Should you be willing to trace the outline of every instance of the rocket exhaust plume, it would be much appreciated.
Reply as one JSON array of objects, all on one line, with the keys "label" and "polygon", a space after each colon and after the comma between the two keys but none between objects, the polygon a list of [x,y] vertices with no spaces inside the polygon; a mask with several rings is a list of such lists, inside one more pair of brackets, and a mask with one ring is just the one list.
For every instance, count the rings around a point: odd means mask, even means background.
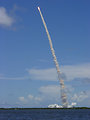
[{"label": "rocket exhaust plume", "polygon": [[38,7],[39,12],[44,26],[47,34],[50,46],[50,47],[54,61],[56,68],[58,76],[59,82],[60,80],[61,92],[61,98],[64,109],[65,108],[69,107],[68,106],[67,98],[65,90],[64,80],[61,78],[61,73],[59,67],[59,65],[55,54],[55,50],[54,52],[52,41],[49,33],[45,22],[43,16],[41,12],[40,7]]}]

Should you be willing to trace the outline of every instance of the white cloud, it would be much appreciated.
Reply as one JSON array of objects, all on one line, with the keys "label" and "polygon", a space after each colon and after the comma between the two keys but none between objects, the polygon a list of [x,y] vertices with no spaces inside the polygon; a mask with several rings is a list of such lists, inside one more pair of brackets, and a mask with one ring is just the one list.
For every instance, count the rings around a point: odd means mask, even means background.
[{"label": "white cloud", "polygon": [[85,91],[83,93],[83,91],[79,93],[75,93],[71,99],[72,101],[77,102],[78,105],[81,106],[85,106],[90,107],[90,90]]},{"label": "white cloud", "polygon": [[52,102],[50,103],[55,103],[59,102],[59,104],[61,99],[59,98],[61,97],[60,94],[60,86],[54,85],[46,85],[48,86],[43,86],[39,88],[39,92],[41,93],[41,97],[39,97],[43,99],[41,100],[46,103],[47,102],[49,101],[49,103]]},{"label": "white cloud", "polygon": [[78,94],[75,93],[73,97],[71,98],[72,100],[77,102],[81,102],[88,98],[89,97],[87,93],[86,95],[86,92],[81,92]]},{"label": "white cloud", "polygon": [[70,65],[62,66],[62,72],[64,72],[67,77],[68,80],[72,80],[76,78],[90,78],[90,63],[86,64],[76,65]]},{"label": "white cloud", "polygon": [[54,85],[46,85],[48,86],[43,86],[39,88],[39,91],[45,95],[54,96],[56,96],[60,94],[60,86]]},{"label": "white cloud", "polygon": [[28,70],[29,73],[31,78],[34,80],[46,80],[55,81],[57,78],[56,70],[53,68],[49,68],[51,69],[32,69]]},{"label": "white cloud", "polygon": [[[33,106],[40,105],[38,106],[47,105],[47,106],[52,103],[54,104],[58,103],[59,105],[63,104],[61,102],[60,90],[60,86],[58,85],[59,86],[55,85],[49,85],[45,86],[41,86],[38,90],[38,91],[40,94],[36,96],[35,96],[31,94],[27,95],[26,99],[25,97],[19,97],[19,102],[20,100],[21,104],[25,104],[24,103],[28,105]],[[74,92],[69,93],[72,95],[68,96],[67,94],[68,98],[69,104],[73,102],[77,103],[79,105],[86,104],[86,99],[87,100],[88,102],[87,103],[90,107],[90,100],[89,102],[88,100],[90,99],[90,91],[85,91],[87,92],[83,91],[85,92],[73,93]],[[68,85],[68,90],[70,87],[70,91],[72,89],[73,91],[73,88],[69,86]]]},{"label": "white cloud", "polygon": [[[61,99],[60,92],[60,85],[48,85],[46,86],[42,86],[38,89],[39,95],[35,96],[31,94],[27,95],[27,97],[23,98],[25,97],[19,97],[19,100],[22,102],[28,101],[27,102],[28,105],[29,103],[32,104],[40,104],[42,102],[43,103],[47,103],[49,100],[49,104],[50,102],[54,103],[58,103],[56,102],[60,103]],[[68,90],[69,88],[69,86],[71,90],[71,87],[69,85]]]},{"label": "white cloud", "polygon": [[35,97],[35,101],[40,102],[42,101],[42,98],[38,97]]},{"label": "white cloud", "polygon": [[28,102],[27,101],[22,95],[20,98],[19,96],[19,100],[24,103]]},{"label": "white cloud", "polygon": [[42,101],[42,97],[41,99],[40,96],[34,96],[30,94],[29,94],[27,98],[27,99],[29,103],[29,100],[34,102],[38,102]]},{"label": "white cloud", "polygon": [[42,100],[41,96],[34,96],[30,94],[26,97],[26,98],[22,96],[18,98],[20,102],[24,103],[27,104],[25,103],[30,104],[28,103],[36,104],[41,102]]},{"label": "white cloud", "polygon": [[[67,78],[68,81],[73,80],[76,78],[83,78],[81,79],[86,78],[90,78],[90,63],[86,64],[76,65],[67,65],[61,66],[61,70],[63,74],[64,73]],[[49,68],[47,69],[29,69],[28,71],[32,80],[42,80],[53,81],[57,81],[58,80],[57,77],[56,69],[54,68]]]},{"label": "white cloud", "polygon": [[[43,86],[39,88],[39,91],[43,97],[46,97],[48,99],[54,99],[56,102],[56,100],[59,101],[61,97],[61,93],[60,88],[61,90],[60,85],[46,85],[48,86]],[[66,93],[70,98],[68,99],[70,99],[72,95],[71,96],[72,92],[73,90],[74,92],[74,88],[72,86],[68,85],[67,85],[66,89]],[[48,96],[49,96],[49,97],[48,98]]]},{"label": "white cloud", "polygon": [[12,25],[14,21],[14,19],[10,16],[9,15],[4,7],[0,7],[0,25],[6,26],[7,27]]},{"label": "white cloud", "polygon": [[[54,104],[57,103],[62,104],[61,101],[60,90],[60,86],[53,85],[49,85],[47,86],[43,86],[39,88],[39,92],[41,93],[41,97],[43,101],[48,102],[46,101],[53,102]],[[78,103],[78,105],[82,104],[83,102],[83,105],[86,104],[85,101],[90,99],[90,91],[84,91],[77,93],[75,93],[74,88],[73,89],[70,85],[66,87],[69,89],[70,92],[69,95],[67,92],[67,97],[69,104],[73,102]],[[90,107],[90,101],[89,101],[86,103],[89,104]],[[73,92],[70,91],[71,89]]]},{"label": "white cloud", "polygon": [[[70,81],[78,78],[79,80],[87,83],[90,83],[90,63],[86,64],[76,65],[65,65],[61,66],[61,70],[62,72],[61,77],[65,78],[63,79],[69,81]],[[27,76],[21,77],[5,77],[1,75],[0,76],[0,80],[28,80],[26,79],[38,80],[53,81],[58,81],[58,78],[57,73],[55,68],[50,68],[46,69],[29,69],[27,70],[30,76],[31,77],[25,77]]]},{"label": "white cloud", "polygon": [[34,96],[30,94],[29,93],[28,98],[31,100],[35,99],[34,98]]}]

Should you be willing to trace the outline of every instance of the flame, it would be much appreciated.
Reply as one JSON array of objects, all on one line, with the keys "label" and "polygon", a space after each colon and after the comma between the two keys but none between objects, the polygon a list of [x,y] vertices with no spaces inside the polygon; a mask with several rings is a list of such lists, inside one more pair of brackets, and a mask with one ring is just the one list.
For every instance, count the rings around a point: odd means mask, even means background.
[{"label": "flame", "polygon": [[40,7],[38,5],[38,9],[40,12]]}]

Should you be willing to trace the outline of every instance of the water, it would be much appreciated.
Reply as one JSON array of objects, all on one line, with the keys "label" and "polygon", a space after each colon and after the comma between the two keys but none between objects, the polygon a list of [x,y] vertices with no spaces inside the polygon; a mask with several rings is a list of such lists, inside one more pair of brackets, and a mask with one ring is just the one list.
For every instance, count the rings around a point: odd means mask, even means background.
[{"label": "water", "polygon": [[0,120],[90,120],[90,109],[31,109],[29,110],[0,110]]}]

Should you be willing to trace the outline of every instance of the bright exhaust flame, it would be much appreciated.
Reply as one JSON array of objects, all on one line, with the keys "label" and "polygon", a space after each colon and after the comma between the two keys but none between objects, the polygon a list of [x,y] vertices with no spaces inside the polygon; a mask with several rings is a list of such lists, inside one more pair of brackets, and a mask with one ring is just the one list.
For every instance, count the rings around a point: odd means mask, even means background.
[{"label": "bright exhaust flame", "polygon": [[40,11],[40,7],[38,7],[39,12]]}]

